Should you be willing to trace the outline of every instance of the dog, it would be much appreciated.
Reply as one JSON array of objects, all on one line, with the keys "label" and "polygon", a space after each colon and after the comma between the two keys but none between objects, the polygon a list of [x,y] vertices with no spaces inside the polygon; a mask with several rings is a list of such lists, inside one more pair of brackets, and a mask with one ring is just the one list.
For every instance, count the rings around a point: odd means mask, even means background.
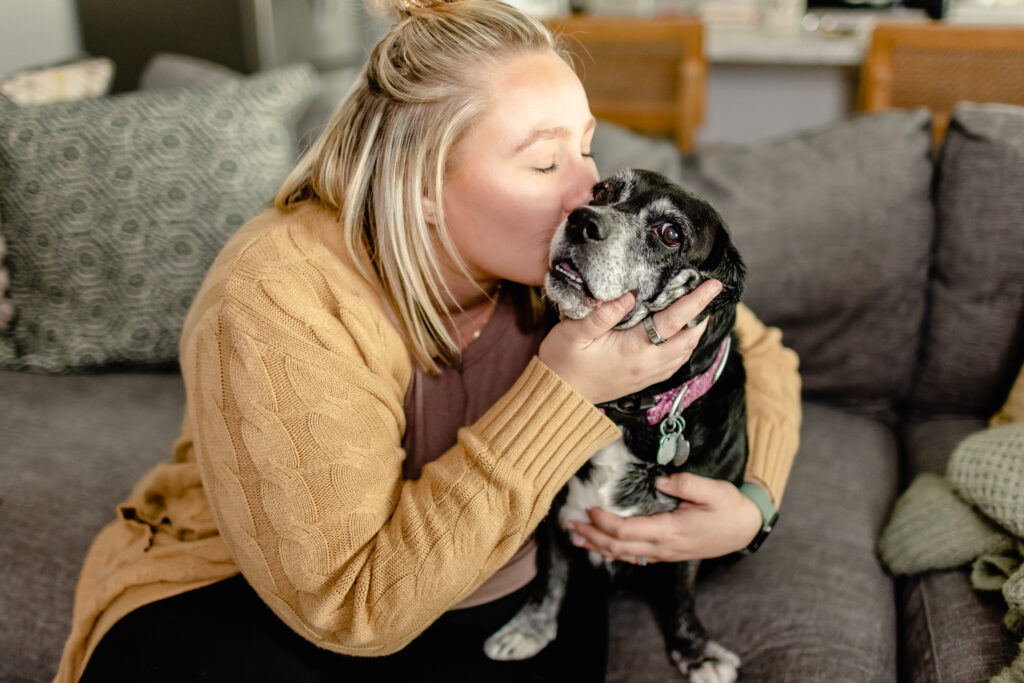
[{"label": "dog", "polygon": [[[597,506],[623,517],[675,510],[680,501],[655,489],[656,478],[683,470],[741,484],[747,457],[744,369],[732,331],[745,277],[745,267],[721,216],[708,202],[651,171],[627,169],[594,185],[591,203],[572,212],[555,233],[550,251],[550,271],[545,284],[546,293],[565,317],[580,319],[600,304],[632,290],[637,304],[615,327],[630,328],[710,279],[720,280],[724,289],[690,326],[708,318],[708,326],[689,360],[669,379],[642,391],[598,406],[619,426],[623,438],[596,453],[559,493],[546,522],[538,530],[538,591],[508,623],[485,641],[485,653],[494,660],[518,660],[534,656],[555,638],[558,614],[565,594],[573,546],[563,527],[568,520],[588,521],[586,509]],[[669,660],[690,682],[733,681],[737,677],[739,657],[709,639],[694,610],[697,561],[635,565],[606,559],[591,551],[588,560],[614,580],[631,577],[649,593],[661,627]]]}]

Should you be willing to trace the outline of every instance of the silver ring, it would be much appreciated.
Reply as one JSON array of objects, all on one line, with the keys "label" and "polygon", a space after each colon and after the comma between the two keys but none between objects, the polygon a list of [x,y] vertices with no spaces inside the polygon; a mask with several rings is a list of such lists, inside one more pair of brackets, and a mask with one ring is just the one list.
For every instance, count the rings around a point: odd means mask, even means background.
[{"label": "silver ring", "polygon": [[650,314],[643,319],[643,326],[649,338],[654,345],[663,345],[666,341],[659,333],[656,328],[653,319],[653,314]]},{"label": "silver ring", "polygon": [[637,561],[637,564],[642,567],[644,567],[648,564],[646,556],[640,556]]}]

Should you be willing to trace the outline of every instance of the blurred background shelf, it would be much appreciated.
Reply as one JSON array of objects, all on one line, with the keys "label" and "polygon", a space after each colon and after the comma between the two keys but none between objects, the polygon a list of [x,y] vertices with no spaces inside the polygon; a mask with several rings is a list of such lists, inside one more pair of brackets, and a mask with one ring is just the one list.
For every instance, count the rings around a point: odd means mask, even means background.
[{"label": "blurred background shelf", "polygon": [[[370,48],[385,29],[384,23],[367,15],[360,0],[3,0],[0,4],[0,74],[78,57],[84,52],[112,58],[117,64],[115,90],[133,90],[146,63],[157,52],[175,52],[207,59],[247,74],[296,61],[309,61],[319,68],[322,79],[319,107],[331,108],[341,96]],[[780,33],[763,29],[760,14],[771,0],[608,0],[604,7],[648,12],[646,21],[658,23],[664,14],[687,12],[702,19],[705,65],[703,112],[687,146],[697,147],[733,143],[745,143],[840,120],[856,112],[860,71],[873,28],[878,21],[920,23],[927,21],[926,10],[866,4],[855,5],[848,0],[809,0],[810,8],[796,30]],[[1024,22],[1024,0],[905,0],[909,3],[933,3],[950,18],[947,23]],[[599,0],[555,0],[546,4],[555,10],[592,4]]]}]

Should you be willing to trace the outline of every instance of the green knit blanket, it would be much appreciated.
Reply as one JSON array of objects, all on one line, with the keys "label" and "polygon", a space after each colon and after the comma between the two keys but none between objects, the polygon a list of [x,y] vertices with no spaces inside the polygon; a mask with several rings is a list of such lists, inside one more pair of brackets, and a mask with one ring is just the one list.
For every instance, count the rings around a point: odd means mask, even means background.
[{"label": "green knit blanket", "polygon": [[972,564],[971,581],[976,590],[1002,592],[1008,608],[1004,623],[1014,634],[1021,637],[1021,652],[1011,664],[991,679],[991,683],[1024,683],[1024,423],[1012,423],[974,433],[959,443],[950,458],[945,477],[934,474],[920,474],[896,502],[890,519],[879,540],[878,549],[881,559],[894,574],[913,574],[935,569],[946,569]]}]

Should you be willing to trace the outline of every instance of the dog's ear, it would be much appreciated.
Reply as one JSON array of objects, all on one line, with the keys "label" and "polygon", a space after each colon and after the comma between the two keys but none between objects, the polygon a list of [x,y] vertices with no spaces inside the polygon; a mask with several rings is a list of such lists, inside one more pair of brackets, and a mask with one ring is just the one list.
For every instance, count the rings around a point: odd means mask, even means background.
[{"label": "dog's ear", "polygon": [[723,287],[722,291],[713,301],[711,306],[716,309],[736,305],[741,299],[743,295],[746,271],[742,258],[732,242],[725,224],[719,220],[713,246],[701,269],[702,273],[706,279],[716,279],[720,281]]},{"label": "dog's ear", "polygon": [[737,303],[741,300],[744,289],[746,271],[744,261],[735,247],[730,240],[725,248],[726,257],[722,259],[720,266],[716,269],[714,277],[723,283],[723,291],[728,293],[731,303]]}]

